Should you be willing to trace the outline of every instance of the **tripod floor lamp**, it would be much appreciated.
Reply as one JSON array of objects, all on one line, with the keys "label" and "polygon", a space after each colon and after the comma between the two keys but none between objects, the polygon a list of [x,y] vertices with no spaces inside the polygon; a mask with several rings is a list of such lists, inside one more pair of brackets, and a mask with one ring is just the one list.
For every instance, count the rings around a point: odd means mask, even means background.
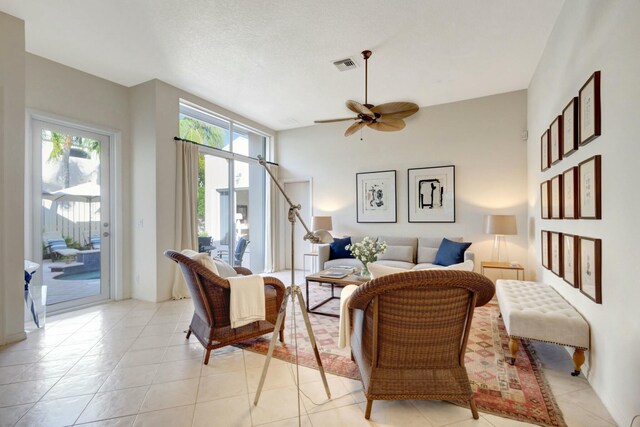
[{"label": "tripod floor lamp", "polygon": [[[277,339],[277,334],[283,321],[289,299],[291,299],[292,306],[295,311],[295,303],[297,298],[306,326],[310,341],[324,386],[328,399],[331,395],[314,335],[305,306],[300,287],[295,284],[295,270],[294,266],[295,256],[295,224],[298,219],[306,232],[303,238],[315,244],[322,243],[329,243],[334,240],[326,230],[319,230],[315,232],[311,232],[300,215],[301,205],[294,205],[274,176],[268,167],[266,162],[262,156],[257,156],[259,162],[265,169],[289,205],[288,214],[288,220],[291,224],[291,285],[286,288],[285,295],[280,308],[273,334],[254,401],[254,405],[258,404],[260,396],[268,370]],[[300,395],[298,392],[298,410],[300,410]],[[297,341],[296,343],[296,367],[297,365]],[[299,375],[297,375],[298,390],[299,393]],[[295,329],[295,315],[293,321]]]}]

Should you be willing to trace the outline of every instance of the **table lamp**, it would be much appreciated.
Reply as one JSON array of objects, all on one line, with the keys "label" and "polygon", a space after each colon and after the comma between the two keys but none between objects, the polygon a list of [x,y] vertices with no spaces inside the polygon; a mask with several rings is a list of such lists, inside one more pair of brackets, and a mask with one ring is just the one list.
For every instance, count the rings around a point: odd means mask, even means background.
[{"label": "table lamp", "polygon": [[[509,262],[509,259],[505,235],[516,235],[517,233],[516,219],[515,215],[487,215],[485,223],[485,233],[495,235],[492,253],[492,261],[503,262]],[[500,250],[502,245],[505,250]]]},{"label": "table lamp", "polygon": [[[315,235],[324,237],[320,243],[331,243],[333,240],[329,232],[332,230],[332,216],[312,216],[312,226],[311,228]],[[313,246],[313,250],[315,253],[315,243]]]}]

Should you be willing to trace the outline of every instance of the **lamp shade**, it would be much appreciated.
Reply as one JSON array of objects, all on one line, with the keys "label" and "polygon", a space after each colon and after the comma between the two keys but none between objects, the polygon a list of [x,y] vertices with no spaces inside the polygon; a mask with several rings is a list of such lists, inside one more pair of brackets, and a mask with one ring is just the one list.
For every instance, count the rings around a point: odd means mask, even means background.
[{"label": "lamp shade", "polygon": [[487,215],[485,223],[485,233],[489,234],[502,235],[513,235],[517,234],[516,218],[515,215]]},{"label": "lamp shade", "polygon": [[313,231],[322,230],[326,230],[328,231],[332,230],[332,217],[330,216],[313,216],[312,219],[312,229]]}]

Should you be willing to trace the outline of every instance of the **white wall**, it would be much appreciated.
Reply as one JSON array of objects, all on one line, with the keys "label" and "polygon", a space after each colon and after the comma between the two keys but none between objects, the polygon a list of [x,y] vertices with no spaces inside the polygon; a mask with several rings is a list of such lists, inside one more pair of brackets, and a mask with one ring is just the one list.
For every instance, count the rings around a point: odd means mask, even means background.
[{"label": "white wall", "polygon": [[24,227],[24,189],[25,153],[24,149],[25,131],[25,96],[24,21],[0,12],[0,105],[0,180],[0,345],[24,338],[24,316],[23,289]]},{"label": "white wall", "polygon": [[[332,215],[334,235],[461,236],[474,244],[470,247],[478,261],[490,259],[493,237],[483,233],[485,214],[517,214],[518,235],[508,237],[510,258],[525,263],[527,259],[527,207],[526,145],[521,139],[521,132],[527,128],[526,115],[526,91],[498,95],[425,108],[406,120],[407,127],[399,132],[378,132],[367,129],[362,133],[365,140],[361,142],[359,133],[347,138],[342,135],[349,123],[327,124],[278,132],[277,156],[281,179],[313,177],[313,215]],[[408,223],[407,168],[455,165],[456,223]],[[356,223],[356,172],[397,170],[397,224]]]},{"label": "white wall", "polygon": [[[531,137],[528,144],[529,190],[531,231],[530,264],[535,267],[539,279],[554,286],[591,324],[591,350],[588,355],[588,375],[590,383],[619,425],[629,426],[633,415],[640,413],[640,360],[637,354],[640,344],[640,317],[638,313],[640,267],[638,245],[640,234],[637,222],[637,213],[640,209],[637,184],[640,179],[640,147],[638,140],[640,125],[636,100],[640,98],[640,58],[638,51],[640,36],[640,1],[586,2],[576,0],[566,0],[531,83],[528,94],[528,122]],[[539,137],[595,70],[602,71],[602,135],[544,173],[540,172],[540,152]],[[540,220],[539,183],[596,154],[602,155],[602,220]],[[602,239],[602,305],[597,305],[541,266],[540,229],[563,232]]]}]

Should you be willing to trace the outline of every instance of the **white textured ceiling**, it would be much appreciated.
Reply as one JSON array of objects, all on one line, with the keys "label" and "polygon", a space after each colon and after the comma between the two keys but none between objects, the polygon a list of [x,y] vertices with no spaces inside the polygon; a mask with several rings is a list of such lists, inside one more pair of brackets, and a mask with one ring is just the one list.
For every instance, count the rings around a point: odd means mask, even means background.
[{"label": "white textured ceiling", "polygon": [[363,102],[364,68],[339,73],[331,61],[351,56],[362,66],[361,51],[367,49],[374,51],[369,63],[369,102],[413,101],[422,107],[527,88],[563,2],[559,0],[315,0],[0,0],[0,10],[26,21],[26,51],[130,87],[155,77],[277,130],[311,125],[313,120],[350,116],[344,104],[348,98]]}]

